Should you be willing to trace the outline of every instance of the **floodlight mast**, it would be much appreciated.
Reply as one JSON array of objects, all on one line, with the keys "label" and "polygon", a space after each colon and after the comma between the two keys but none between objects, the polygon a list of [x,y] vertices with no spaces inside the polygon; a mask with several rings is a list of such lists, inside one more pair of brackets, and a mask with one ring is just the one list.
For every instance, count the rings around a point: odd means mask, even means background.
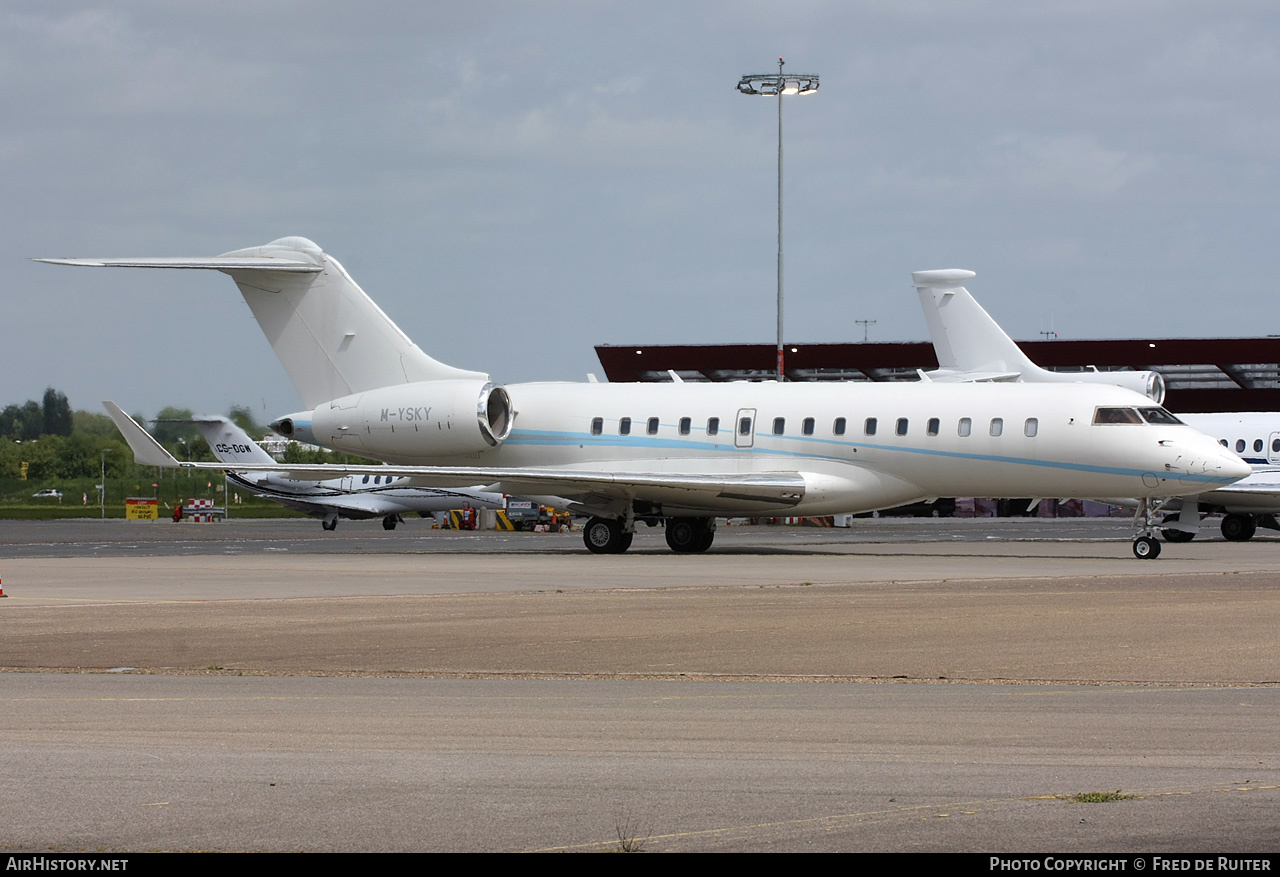
[{"label": "floodlight mast", "polygon": [[777,74],[764,74],[743,76],[737,86],[741,94],[778,97],[778,193],[777,308],[776,381],[785,381],[783,337],[783,306],[784,294],[783,271],[783,134],[782,99],[784,95],[802,95],[816,92],[819,86],[819,76],[809,74],[783,75],[784,60],[780,56]]}]

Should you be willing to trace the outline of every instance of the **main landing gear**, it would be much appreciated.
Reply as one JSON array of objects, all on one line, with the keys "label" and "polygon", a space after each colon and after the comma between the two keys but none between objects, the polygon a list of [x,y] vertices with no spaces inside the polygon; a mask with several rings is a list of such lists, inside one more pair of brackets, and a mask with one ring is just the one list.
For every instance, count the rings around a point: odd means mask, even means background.
[{"label": "main landing gear", "polygon": [[1252,515],[1233,513],[1225,516],[1220,524],[1221,533],[1226,540],[1236,542],[1248,541],[1255,535],[1257,528],[1257,520]]},{"label": "main landing gear", "polygon": [[715,522],[713,518],[669,518],[666,522],[666,541],[671,550],[677,553],[699,553],[707,551],[714,540]]},{"label": "main landing gear", "polygon": [[596,517],[592,517],[583,528],[584,543],[590,552],[600,554],[621,554],[631,546],[634,533],[624,529],[623,521],[619,519]]},{"label": "main landing gear", "polygon": [[[634,534],[627,524],[634,526],[634,520],[601,517],[597,516],[590,519],[583,528],[584,543],[590,552],[600,554],[621,554],[631,546]],[[672,517],[665,520],[667,545],[676,553],[704,553],[714,541],[715,518]]]},{"label": "main landing gear", "polygon": [[324,530],[329,531],[335,530],[338,523],[338,517],[337,513],[328,513],[322,521],[322,526]]},{"label": "main landing gear", "polygon": [[389,514],[383,518],[382,525],[385,530],[391,531],[395,529],[398,523],[401,523],[403,520],[399,514]]}]

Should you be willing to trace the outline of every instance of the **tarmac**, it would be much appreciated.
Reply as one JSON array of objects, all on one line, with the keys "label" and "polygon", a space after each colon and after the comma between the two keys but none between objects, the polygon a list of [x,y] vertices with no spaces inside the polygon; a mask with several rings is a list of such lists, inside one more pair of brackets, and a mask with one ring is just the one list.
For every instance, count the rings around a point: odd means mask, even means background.
[{"label": "tarmac", "polygon": [[[1280,846],[1280,654],[1280,540],[1225,543],[1211,529],[1149,562],[1132,558],[1124,520],[859,520],[851,530],[722,526],[708,555],[672,555],[658,530],[642,530],[625,556],[589,556],[578,534],[463,533],[350,522],[327,534],[313,521],[236,521],[215,525],[89,521],[0,524],[0,761],[0,850],[417,850],[939,850],[997,852],[1269,852]],[[1084,804],[1069,796],[1120,789],[1119,801]]]}]

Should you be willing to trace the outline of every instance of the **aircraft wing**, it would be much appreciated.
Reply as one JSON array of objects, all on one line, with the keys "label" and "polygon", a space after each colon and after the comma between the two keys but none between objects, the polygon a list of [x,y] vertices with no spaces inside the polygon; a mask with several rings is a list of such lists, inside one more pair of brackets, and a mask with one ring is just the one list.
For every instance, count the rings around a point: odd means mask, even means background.
[{"label": "aircraft wing", "polygon": [[276,472],[297,480],[323,480],[365,474],[409,477],[420,483],[441,487],[489,486],[485,489],[517,495],[552,494],[595,507],[639,497],[655,502],[669,502],[688,508],[722,509],[737,502],[744,513],[759,508],[791,507],[801,502],[806,492],[805,476],[795,471],[741,474],[669,471],[660,472],[580,469],[565,467],[524,467],[518,468],[324,464],[262,464],[186,463],[178,461],[115,403],[102,403],[134,452],[136,461],[142,465],[241,472],[263,471]]},{"label": "aircraft wing", "polygon": [[[256,495],[297,511],[316,517],[324,517],[332,512],[338,512],[348,518],[361,519],[381,517],[390,513],[397,513],[404,510],[400,504],[381,504],[368,502],[369,497],[334,496],[315,500],[269,492]],[[361,499],[367,500],[364,502],[355,501]]]}]

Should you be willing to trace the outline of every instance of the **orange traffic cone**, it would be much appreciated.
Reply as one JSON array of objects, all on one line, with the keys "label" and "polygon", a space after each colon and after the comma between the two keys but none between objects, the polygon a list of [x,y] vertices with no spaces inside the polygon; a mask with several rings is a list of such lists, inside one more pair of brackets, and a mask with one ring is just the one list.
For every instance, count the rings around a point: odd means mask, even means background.
[{"label": "orange traffic cone", "polygon": [[2,582],[0,582],[0,598],[1,598],[8,596],[3,593],[3,589]]}]

